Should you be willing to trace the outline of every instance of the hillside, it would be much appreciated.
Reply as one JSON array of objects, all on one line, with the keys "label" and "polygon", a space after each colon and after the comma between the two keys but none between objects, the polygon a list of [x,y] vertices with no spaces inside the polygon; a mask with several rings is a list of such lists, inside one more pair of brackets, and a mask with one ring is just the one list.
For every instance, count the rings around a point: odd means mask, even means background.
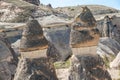
[{"label": "hillside", "polygon": [[52,15],[52,14],[57,15],[61,17],[63,17],[68,16],[63,13],[60,13],[52,8],[48,6],[44,5],[40,4],[42,5],[37,6],[24,1],[18,0],[3,0],[1,1],[0,2],[0,22],[25,22],[31,17],[29,16],[33,16],[33,14],[35,18],[47,16]]},{"label": "hillside", "polygon": [[60,7],[56,8],[57,11],[62,12],[70,16],[71,17],[73,17],[80,13],[81,13],[82,9],[83,6],[86,6],[92,11],[93,15],[99,15],[106,14],[119,13],[120,11],[120,10],[115,9],[113,8],[101,5],[79,5],[77,6],[64,7]]}]

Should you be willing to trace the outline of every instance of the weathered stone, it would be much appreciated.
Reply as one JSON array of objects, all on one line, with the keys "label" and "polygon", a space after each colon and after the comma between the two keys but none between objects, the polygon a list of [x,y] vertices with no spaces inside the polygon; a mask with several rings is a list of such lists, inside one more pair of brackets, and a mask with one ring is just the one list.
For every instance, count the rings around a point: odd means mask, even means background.
[{"label": "weathered stone", "polygon": [[53,61],[64,61],[68,59],[70,56],[71,58],[72,52],[72,51],[69,44],[70,38],[70,31],[71,31],[69,26],[65,24],[61,25],[62,24],[55,24],[58,25],[50,28],[51,29],[46,29],[45,32],[46,36],[45,34],[47,40],[50,42],[49,47],[47,53],[47,55],[48,57],[53,59]]},{"label": "weathered stone", "polygon": [[100,38],[97,50],[97,54],[99,54],[102,58],[106,58],[104,57],[111,59],[109,58],[114,56],[114,57],[119,53],[120,49],[120,44],[115,40],[108,37],[103,37],[105,38]]},{"label": "weathered stone", "polygon": [[76,30],[72,30],[70,34],[70,44],[71,44],[73,48],[78,47],[85,47],[96,46],[98,44],[99,36],[99,31],[97,29],[93,28],[94,29],[86,29]]},{"label": "weathered stone", "polygon": [[87,7],[83,7],[83,11],[77,19],[76,17],[75,23],[76,24],[72,26],[73,28],[72,32],[71,30],[71,35],[70,37],[73,54],[74,54],[71,59],[71,67],[70,71],[69,80],[112,80],[104,65],[104,63],[102,59],[102,58],[99,57],[96,53],[97,48],[96,46],[98,45],[99,39],[100,34],[99,33],[98,29],[96,29],[96,22],[93,17],[91,12],[90,11]]},{"label": "weathered stone", "polygon": [[43,33],[41,25],[39,24],[37,20],[29,20],[27,23],[26,27],[24,28],[21,40],[20,49],[21,51],[25,52],[26,51],[43,49],[47,47],[48,46],[48,42],[44,36]]},{"label": "weathered stone", "polygon": [[113,68],[120,69],[120,51],[117,56],[115,58],[110,64],[110,67]]},{"label": "weathered stone", "polygon": [[14,51],[11,47],[9,43],[4,37],[0,37],[0,80],[12,80],[14,76],[16,67],[18,60],[18,59]]},{"label": "weathered stone", "polygon": [[71,67],[70,71],[69,80],[112,80],[109,74],[106,69],[105,69],[103,60],[97,55],[81,55],[83,56],[79,55],[75,56],[73,55],[71,59]]},{"label": "weathered stone", "polygon": [[110,20],[109,16],[105,16],[104,18],[103,31],[103,37],[111,37],[112,33],[113,25],[111,19]]},{"label": "weathered stone", "polygon": [[50,60],[44,57],[40,57],[42,58],[29,59],[29,58],[20,59],[17,70],[15,76],[14,80],[58,80],[56,76],[56,75],[53,64],[51,63],[53,62],[48,61]]},{"label": "weathered stone", "polygon": [[90,27],[96,26],[96,21],[94,17],[89,8],[85,6],[86,7],[82,7],[83,10],[82,11],[75,19],[74,22],[79,23],[81,23],[83,26]]},{"label": "weathered stone", "polygon": [[73,48],[85,47],[96,46],[98,44],[99,36],[99,32],[97,28],[96,27],[96,21],[90,10],[86,7],[83,7],[83,10],[81,14],[75,18],[74,23],[72,25],[72,29],[70,35],[70,43]]},{"label": "weathered stone", "polygon": [[113,27],[112,34],[112,38],[119,42],[120,44],[120,24],[119,20],[120,22],[120,17],[114,16],[112,18],[112,22],[114,26]]}]

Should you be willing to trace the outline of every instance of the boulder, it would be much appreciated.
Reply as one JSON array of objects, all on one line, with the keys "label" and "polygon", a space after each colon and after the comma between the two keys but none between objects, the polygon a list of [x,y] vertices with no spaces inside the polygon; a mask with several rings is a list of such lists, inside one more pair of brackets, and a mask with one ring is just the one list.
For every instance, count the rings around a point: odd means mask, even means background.
[{"label": "boulder", "polygon": [[77,55],[78,56],[73,55],[71,59],[71,66],[70,71],[69,80],[112,80],[109,74],[106,69],[105,69],[103,60],[97,55],[81,55],[83,56]]},{"label": "boulder", "polygon": [[119,53],[120,49],[120,44],[115,40],[108,37],[103,37],[105,38],[100,38],[97,50],[97,55],[98,53],[101,57],[105,58],[103,57],[110,57],[115,56]]},{"label": "boulder", "polygon": [[14,51],[11,47],[9,43],[4,37],[0,37],[0,80],[12,80],[14,76],[16,67],[17,65],[18,59]]},{"label": "boulder", "polygon": [[24,52],[26,51],[37,50],[46,48],[48,45],[47,46],[48,42],[44,36],[43,33],[41,25],[37,22],[39,21],[32,19],[34,20],[29,20],[27,23],[25,28],[24,28],[21,40],[20,46],[20,50]]},{"label": "boulder", "polygon": [[18,65],[14,79],[15,80],[58,80],[56,76],[55,70],[53,65],[52,62],[48,61],[50,60],[44,57],[40,57],[42,58],[36,58],[32,59],[28,58],[21,58],[18,64]]},{"label": "boulder", "polygon": [[115,58],[110,64],[110,68],[115,68],[120,69],[120,51],[117,56]]},{"label": "boulder", "polygon": [[51,27],[49,30],[49,28],[45,30],[45,34],[46,38],[49,42],[49,46],[47,52],[47,56],[50,58],[52,58],[53,62],[56,61],[64,61],[68,59],[70,56],[71,58],[72,52],[72,51],[69,44],[70,38],[70,31],[71,31],[69,26],[64,24],[65,25],[61,25],[59,24],[55,27]]}]

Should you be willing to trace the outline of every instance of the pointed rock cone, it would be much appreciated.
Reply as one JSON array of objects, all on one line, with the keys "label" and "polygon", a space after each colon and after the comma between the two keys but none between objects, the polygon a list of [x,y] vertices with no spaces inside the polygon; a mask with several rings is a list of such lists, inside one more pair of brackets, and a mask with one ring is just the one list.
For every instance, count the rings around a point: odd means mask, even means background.
[{"label": "pointed rock cone", "polygon": [[20,50],[21,52],[25,52],[37,50],[41,50],[47,48],[48,44],[48,42],[44,36],[43,33],[41,26],[38,22],[37,20],[29,20],[27,23],[27,24],[23,31],[21,42],[20,46]]},{"label": "pointed rock cone", "polygon": [[72,27],[72,29],[70,35],[70,41],[72,49],[73,55],[71,59],[71,66],[69,72],[70,70],[69,79],[70,80],[112,80],[111,77],[107,71],[105,67],[104,69],[104,63],[102,59],[96,54],[97,47],[99,40],[99,36],[100,34],[97,28],[96,27],[96,22],[92,14],[88,8],[87,7],[83,7],[83,12],[76,18],[74,23]]},{"label": "pointed rock cone", "polygon": [[87,7],[83,7],[83,10],[81,14],[75,18],[74,23],[72,25],[72,29],[70,34],[70,38],[71,46],[74,48],[87,47],[96,46],[98,44],[99,38],[99,34],[100,34],[97,28],[96,27],[96,21],[91,12]]},{"label": "pointed rock cone", "polygon": [[54,65],[53,66],[52,62],[49,61],[48,58],[42,57],[40,58],[36,58],[32,59],[28,58],[21,58],[19,61],[15,76],[13,80],[58,80],[56,75]]},{"label": "pointed rock cone", "polygon": [[86,7],[82,7],[83,9],[81,13],[75,17],[75,18],[74,22],[79,23],[80,23],[85,27],[92,27],[96,26],[96,21],[92,13],[89,8],[85,6]]}]

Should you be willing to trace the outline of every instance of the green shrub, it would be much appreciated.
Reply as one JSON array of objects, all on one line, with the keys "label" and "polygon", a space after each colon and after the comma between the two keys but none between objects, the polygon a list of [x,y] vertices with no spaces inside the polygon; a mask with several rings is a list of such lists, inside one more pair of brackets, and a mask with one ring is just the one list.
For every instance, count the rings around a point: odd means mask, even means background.
[{"label": "green shrub", "polygon": [[65,62],[55,62],[54,65],[56,69],[67,68],[71,67],[70,66],[70,60],[69,60]]}]

